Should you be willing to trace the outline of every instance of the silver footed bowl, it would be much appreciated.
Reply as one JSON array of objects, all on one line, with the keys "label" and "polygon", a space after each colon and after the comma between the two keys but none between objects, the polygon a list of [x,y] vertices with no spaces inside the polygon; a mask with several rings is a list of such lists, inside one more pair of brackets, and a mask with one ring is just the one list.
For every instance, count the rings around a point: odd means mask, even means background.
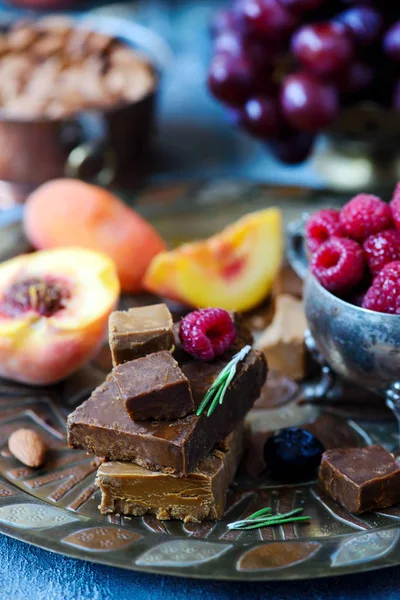
[{"label": "silver footed bowl", "polygon": [[351,304],[335,296],[323,287],[309,271],[304,239],[304,221],[294,223],[289,226],[288,253],[290,263],[297,273],[305,280],[304,303],[309,329],[307,336],[308,345],[318,351],[326,364],[334,373],[365,388],[386,396],[388,404],[400,417],[400,316],[380,313],[364,309]]}]

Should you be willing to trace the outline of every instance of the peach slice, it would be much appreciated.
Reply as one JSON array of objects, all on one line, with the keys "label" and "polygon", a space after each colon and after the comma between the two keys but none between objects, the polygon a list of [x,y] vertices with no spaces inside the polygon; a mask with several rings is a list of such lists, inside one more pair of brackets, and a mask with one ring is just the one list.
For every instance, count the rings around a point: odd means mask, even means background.
[{"label": "peach slice", "polygon": [[272,285],[281,265],[283,250],[283,242],[281,214],[277,208],[271,208],[248,214],[216,235],[206,240],[184,245],[172,251],[159,254],[154,258],[144,279],[144,285],[149,291],[198,307],[217,307],[240,311],[251,309],[259,303],[270,293]]},{"label": "peach slice", "polygon": [[119,283],[115,266],[111,259],[94,251],[77,248],[61,248],[19,256],[0,265],[0,376],[26,383],[37,385],[48,385],[64,378],[82,366],[94,354],[104,338],[109,315],[115,307],[119,296]]}]

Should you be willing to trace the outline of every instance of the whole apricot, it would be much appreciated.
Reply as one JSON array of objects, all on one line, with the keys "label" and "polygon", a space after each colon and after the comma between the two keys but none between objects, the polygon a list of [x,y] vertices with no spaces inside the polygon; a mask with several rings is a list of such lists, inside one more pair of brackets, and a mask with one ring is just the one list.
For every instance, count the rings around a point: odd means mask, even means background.
[{"label": "whole apricot", "polygon": [[112,260],[100,253],[80,248],[60,248],[20,256],[0,264],[0,376],[17,381],[37,385],[47,385],[63,379],[86,363],[98,349],[104,339],[110,314],[116,306],[119,295],[119,282],[115,266]]},{"label": "whole apricot", "polygon": [[26,235],[36,249],[46,249],[67,246],[77,246],[102,252],[114,260],[116,265],[122,289],[127,292],[140,292],[143,277],[154,256],[165,249],[165,243],[152,226],[137,213],[126,205],[113,194],[105,189],[78,180],[68,179],[57,179],[49,182],[41,186],[30,195],[26,204],[24,216],[24,227]]}]

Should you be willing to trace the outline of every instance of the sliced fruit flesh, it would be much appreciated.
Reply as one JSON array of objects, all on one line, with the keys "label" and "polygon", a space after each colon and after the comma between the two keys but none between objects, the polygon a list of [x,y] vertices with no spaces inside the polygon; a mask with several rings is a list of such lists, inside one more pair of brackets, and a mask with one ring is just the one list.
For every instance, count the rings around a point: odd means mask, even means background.
[{"label": "sliced fruit flesh", "polygon": [[181,299],[177,291],[177,262],[175,256],[175,251],[163,252],[155,256],[151,264],[151,284],[147,274],[143,283],[149,290],[170,299],[179,301]]},{"label": "sliced fruit flesh", "polygon": [[64,303],[64,308],[47,317],[43,316],[32,310],[28,310],[15,317],[0,316],[0,328],[3,335],[13,334],[20,329],[44,320],[47,326],[54,329],[72,330],[85,328],[102,316],[109,307],[113,306],[118,295],[119,287],[114,264],[109,258],[99,253],[77,248],[62,248],[53,250],[44,251],[18,257],[0,266],[0,298],[4,296],[5,291],[18,281],[36,279],[59,281],[68,288],[69,296]]},{"label": "sliced fruit flesh", "polygon": [[272,208],[247,215],[218,234],[207,240],[185,245],[172,252],[159,255],[154,261],[146,278],[147,285],[152,290],[170,297],[174,297],[200,307],[215,306],[228,309],[245,310],[253,307],[263,300],[269,292],[281,264],[283,249],[281,214],[278,209]]},{"label": "sliced fruit flesh", "polygon": [[[222,265],[218,263],[221,256],[221,242],[217,237],[210,240],[209,248],[203,248],[209,256],[204,262],[204,255],[197,255],[194,264],[187,256],[183,258],[179,275],[179,283],[185,297],[191,303],[195,302],[199,307],[212,306],[221,306],[228,309],[245,310],[251,308],[261,302],[268,294],[279,269],[282,258],[281,224],[280,213],[271,209],[248,216],[223,232],[225,246],[230,246],[230,254],[224,250],[225,256]],[[228,273],[223,275],[226,268]],[[206,286],[209,279],[210,285]]]}]

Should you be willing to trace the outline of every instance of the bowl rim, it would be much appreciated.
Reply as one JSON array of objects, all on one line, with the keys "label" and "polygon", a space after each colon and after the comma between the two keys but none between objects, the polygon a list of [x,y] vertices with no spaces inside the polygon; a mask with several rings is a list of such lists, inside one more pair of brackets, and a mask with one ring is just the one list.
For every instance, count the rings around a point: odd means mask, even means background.
[{"label": "bowl rim", "polygon": [[396,318],[400,319],[400,315],[396,314],[386,313],[375,311],[358,306],[353,304],[337,296],[324,287],[322,285],[311,271],[309,267],[308,269],[306,279],[311,279],[324,294],[334,301],[340,304],[344,305],[345,308],[358,312],[365,313],[368,315],[372,315],[376,318],[389,318],[391,319]]}]

